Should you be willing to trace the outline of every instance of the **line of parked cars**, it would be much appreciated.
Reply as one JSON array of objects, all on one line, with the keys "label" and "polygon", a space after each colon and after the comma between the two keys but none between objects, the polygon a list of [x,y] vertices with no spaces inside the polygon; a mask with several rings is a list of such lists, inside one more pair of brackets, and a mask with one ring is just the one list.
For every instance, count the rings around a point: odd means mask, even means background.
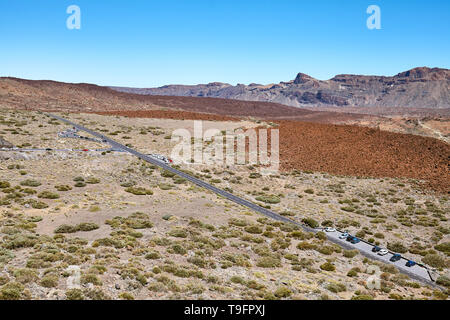
[{"label": "line of parked cars", "polygon": [[[353,244],[357,244],[361,240],[356,237],[351,235],[347,232],[345,231],[339,235],[339,239],[343,240],[344,239],[349,242]],[[381,256],[385,256],[390,252],[386,249],[382,248],[378,246],[374,246],[372,249],[372,252],[376,253]],[[389,260],[389,261],[394,262],[400,261],[402,257],[399,253],[394,253],[390,259]],[[412,267],[417,264],[413,261],[412,260],[408,260],[406,264],[407,267]],[[325,232],[334,232],[338,231],[336,229],[331,227],[326,227],[328,228],[324,228]]]}]

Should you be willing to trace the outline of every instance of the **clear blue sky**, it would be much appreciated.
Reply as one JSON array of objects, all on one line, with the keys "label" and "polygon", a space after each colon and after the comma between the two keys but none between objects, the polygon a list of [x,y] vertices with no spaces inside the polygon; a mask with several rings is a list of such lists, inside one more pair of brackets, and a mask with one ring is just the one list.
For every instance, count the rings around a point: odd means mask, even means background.
[{"label": "clear blue sky", "polygon": [[[391,75],[418,66],[450,68],[450,1],[446,0],[313,0],[144,0],[140,1],[102,0],[1,0],[0,5],[0,76],[12,76],[31,79],[48,79],[69,82],[85,82],[106,85],[149,87],[171,84],[193,84],[217,81],[232,83],[275,83],[293,79],[299,71],[321,79],[328,79],[337,74],[345,73]],[[368,30],[366,8],[374,3],[381,8],[381,30]],[[81,30],[66,29],[67,7],[74,4],[81,8]]]}]

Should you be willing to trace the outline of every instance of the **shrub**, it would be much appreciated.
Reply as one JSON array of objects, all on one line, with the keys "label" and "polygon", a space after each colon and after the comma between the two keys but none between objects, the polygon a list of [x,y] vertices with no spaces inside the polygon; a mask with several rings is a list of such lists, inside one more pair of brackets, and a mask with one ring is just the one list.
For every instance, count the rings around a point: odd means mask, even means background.
[{"label": "shrub", "polygon": [[175,228],[170,231],[169,231],[168,235],[174,237],[183,238],[187,238],[188,234],[186,230],[182,228]]},{"label": "shrub", "polygon": [[303,218],[302,221],[304,223],[312,228],[317,228],[319,227],[319,223],[315,220],[312,218]]},{"label": "shrub", "polygon": [[450,278],[446,276],[441,276],[437,278],[436,283],[440,285],[442,285],[448,288],[449,286],[450,288]]},{"label": "shrub", "polygon": [[58,283],[58,277],[55,275],[53,275],[49,274],[51,275],[46,275],[42,278],[40,282],[41,286],[48,288],[50,288],[57,287]]},{"label": "shrub", "polygon": [[125,189],[126,192],[131,193],[135,195],[153,195],[153,191],[151,190],[146,189],[142,187],[130,187]]},{"label": "shrub", "polygon": [[24,287],[21,283],[15,282],[11,282],[6,284],[0,289],[0,300],[18,300],[22,298],[22,294],[24,289]]},{"label": "shrub", "polygon": [[89,274],[83,274],[81,277],[80,281],[82,284],[86,284],[91,283],[95,285],[102,285],[102,283],[98,277],[97,275],[88,273]]},{"label": "shrub", "polygon": [[434,248],[439,251],[446,253],[448,256],[450,253],[450,242],[443,242],[443,243],[436,245]]},{"label": "shrub", "polygon": [[161,257],[160,253],[156,251],[151,251],[153,252],[150,252],[145,255],[145,259],[149,259],[148,260],[152,259],[152,260],[156,259],[160,259]]},{"label": "shrub", "polygon": [[161,176],[164,177],[171,178],[175,176],[175,173],[165,170],[164,169],[161,173]]},{"label": "shrub", "polygon": [[85,182],[85,183],[90,184],[96,184],[100,183],[100,179],[94,177],[90,177],[86,179]]},{"label": "shrub", "polygon": [[309,194],[314,194],[314,190],[312,189],[307,189],[303,191],[306,193]]},{"label": "shrub", "polygon": [[0,181],[0,189],[10,188],[11,186],[9,182],[7,181]]},{"label": "shrub", "polygon": [[79,188],[87,186],[86,185],[86,183],[81,181],[77,182],[74,186]]},{"label": "shrub", "polygon": [[281,201],[279,197],[274,195],[266,195],[264,196],[259,196],[255,198],[257,200],[265,203],[274,204],[280,203],[280,201]]},{"label": "shrub", "polygon": [[440,255],[436,254],[427,254],[426,256],[422,258],[422,262],[436,268],[444,268],[448,267],[449,264],[447,260],[441,257]]},{"label": "shrub", "polygon": [[335,267],[332,263],[328,262],[325,263],[320,266],[320,269],[327,271],[335,271]]},{"label": "shrub", "polygon": [[344,284],[340,283],[330,283],[327,287],[328,290],[335,293],[342,292],[346,291],[346,286]]},{"label": "shrub", "polygon": [[256,264],[259,267],[266,268],[270,268],[281,267],[281,260],[278,258],[270,256],[266,256],[259,259]]},{"label": "shrub", "polygon": [[355,277],[359,274],[358,273],[355,269],[351,269],[347,274],[348,277]]},{"label": "shrub", "polygon": [[58,185],[54,187],[56,188],[56,189],[61,192],[64,192],[72,190],[72,187],[71,187],[67,185]]},{"label": "shrub", "polygon": [[120,299],[125,300],[134,300],[134,296],[131,294],[127,292],[122,292],[119,296]]},{"label": "shrub", "polygon": [[401,253],[406,253],[407,251],[407,250],[403,245],[403,244],[399,242],[396,242],[392,243],[388,243],[387,246],[388,249],[394,252]]},{"label": "shrub", "polygon": [[252,234],[261,234],[263,232],[262,228],[257,225],[252,225],[245,227],[245,231]]},{"label": "shrub", "polygon": [[289,288],[285,287],[279,287],[274,293],[275,297],[280,298],[286,298],[291,296],[292,295],[292,291]]},{"label": "shrub", "polygon": [[356,295],[352,297],[351,300],[373,300],[373,296],[369,295]]},{"label": "shrub", "polygon": [[58,227],[54,230],[54,233],[74,233],[78,231],[78,229],[74,226],[66,225],[62,225]]},{"label": "shrub", "polygon": [[45,191],[41,192],[38,196],[38,198],[49,199],[58,199],[59,197],[59,195],[50,191]]},{"label": "shrub", "polygon": [[76,226],[77,229],[81,231],[90,231],[98,229],[100,227],[96,224],[94,223],[90,223],[84,222],[86,223],[81,223]]},{"label": "shrub", "polygon": [[38,278],[38,276],[35,270],[30,269],[26,268],[22,268],[24,269],[19,269],[14,271],[13,274],[14,276],[18,282],[24,284],[36,281]]},{"label": "shrub", "polygon": [[82,291],[79,289],[71,289],[67,290],[65,294],[66,294],[66,299],[69,300],[84,300],[84,297]]},{"label": "shrub", "polygon": [[23,186],[33,187],[37,187],[41,185],[41,183],[35,180],[28,179],[23,181],[19,184]]},{"label": "shrub", "polygon": [[343,256],[347,258],[352,258],[356,256],[359,252],[358,250],[344,250],[343,252]]}]

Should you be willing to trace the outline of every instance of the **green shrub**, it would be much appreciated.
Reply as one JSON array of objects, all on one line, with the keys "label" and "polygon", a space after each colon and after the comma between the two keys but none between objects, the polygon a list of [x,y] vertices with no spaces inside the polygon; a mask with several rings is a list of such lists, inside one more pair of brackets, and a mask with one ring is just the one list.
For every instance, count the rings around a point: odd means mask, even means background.
[{"label": "green shrub", "polygon": [[434,248],[439,251],[446,253],[448,255],[450,255],[450,242],[444,242],[442,243],[441,243],[435,246]]},{"label": "green shrub", "polygon": [[18,300],[22,298],[22,294],[24,290],[24,286],[20,283],[16,282],[10,282],[1,287],[0,292],[0,300]]},{"label": "green shrub", "polygon": [[303,218],[302,221],[304,223],[310,227],[313,228],[317,228],[319,227],[319,223],[315,220],[312,218]]},{"label": "green shrub", "polygon": [[71,289],[67,290],[65,294],[66,294],[66,299],[69,300],[84,300],[84,297],[82,291],[79,289]]},{"label": "green shrub", "polygon": [[64,192],[72,190],[72,187],[71,187],[67,185],[58,185],[54,187],[56,188],[56,189],[61,192]]},{"label": "green shrub", "polygon": [[245,231],[252,234],[261,234],[263,232],[262,228],[257,225],[252,225],[245,227]]},{"label": "green shrub", "polygon": [[13,272],[14,277],[15,277],[17,282],[24,284],[32,282],[35,282],[38,278],[38,276],[35,270],[30,269],[26,268],[21,268],[23,269],[18,269]]},{"label": "green shrub", "polygon": [[256,263],[257,266],[259,267],[266,268],[270,268],[281,267],[281,261],[279,258],[270,256],[266,256],[259,259]]},{"label": "green shrub", "polygon": [[100,179],[94,177],[90,177],[86,179],[85,182],[85,183],[90,184],[96,184],[100,183]]},{"label": "green shrub", "polygon": [[48,288],[50,288],[57,287],[58,283],[58,276],[50,274],[49,275],[45,275],[41,280],[40,282],[41,286]]},{"label": "green shrub", "polygon": [[450,278],[446,276],[441,276],[437,278],[436,283],[440,285],[442,285],[448,288],[449,286],[450,288]]},{"label": "green shrub", "polygon": [[82,284],[86,284],[91,283],[95,285],[102,285],[102,283],[98,276],[94,274],[89,274],[89,273],[87,274],[83,274],[81,277],[80,281]]},{"label": "green shrub", "polygon": [[274,195],[266,195],[264,196],[259,196],[255,198],[257,200],[265,203],[274,204],[280,203],[280,201],[281,201],[279,197]]},{"label": "green shrub", "polygon": [[79,188],[87,186],[86,185],[86,183],[81,181],[77,182],[74,186]]},{"label": "green shrub", "polygon": [[441,257],[440,255],[436,254],[427,254],[426,256],[422,258],[422,262],[436,268],[447,268],[449,264],[447,260]]},{"label": "green shrub", "polygon": [[325,263],[320,266],[320,269],[327,271],[335,271],[335,267],[332,263],[328,262]]},{"label": "green shrub", "polygon": [[387,246],[388,249],[394,252],[401,253],[406,253],[407,251],[407,250],[403,245],[403,244],[399,242],[396,242],[392,243],[388,243]]},{"label": "green shrub", "polygon": [[344,250],[343,252],[343,256],[347,258],[352,258],[356,256],[359,252],[359,251],[355,249],[356,250]]},{"label": "green shrub", "polygon": [[41,183],[35,180],[28,179],[23,181],[19,184],[23,186],[33,187],[37,187],[41,185]]},{"label": "green shrub", "polygon": [[285,287],[279,287],[274,293],[275,297],[280,298],[287,298],[291,296],[292,295],[292,291],[289,288]]},{"label": "green shrub", "polygon": [[346,286],[344,284],[340,283],[330,283],[327,287],[328,290],[335,293],[341,292],[345,292],[346,290]]},{"label": "green shrub", "polygon": [[59,195],[50,191],[45,191],[41,192],[38,196],[38,198],[49,199],[58,199],[59,197]]},{"label": "green shrub", "polygon": [[119,298],[123,300],[134,300],[134,296],[131,294],[127,292],[122,292],[121,294],[120,292]]},{"label": "green shrub", "polygon": [[78,231],[78,229],[74,226],[66,225],[62,225],[58,227],[54,230],[54,233],[74,233]]},{"label": "green shrub", "polygon": [[153,195],[153,191],[142,187],[130,187],[125,189],[126,192],[131,193],[135,195]]},{"label": "green shrub", "polygon": [[356,295],[352,297],[351,300],[373,300],[373,296],[369,295]]},{"label": "green shrub", "polygon": [[76,226],[76,229],[80,231],[90,231],[98,229],[100,227],[96,224],[94,223],[90,223],[84,222],[86,223],[81,223]]},{"label": "green shrub", "polygon": [[7,181],[0,181],[0,189],[10,188],[11,186],[11,184]]}]

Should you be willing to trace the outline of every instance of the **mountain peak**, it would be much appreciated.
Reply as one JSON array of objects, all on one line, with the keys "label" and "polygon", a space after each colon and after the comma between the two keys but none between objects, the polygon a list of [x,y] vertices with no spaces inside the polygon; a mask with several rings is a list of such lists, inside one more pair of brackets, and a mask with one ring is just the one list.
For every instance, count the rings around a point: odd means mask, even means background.
[{"label": "mountain peak", "polygon": [[450,70],[448,69],[436,68],[422,67],[418,67],[398,74],[394,77],[402,78],[417,79],[440,80],[450,80]]},{"label": "mountain peak", "polygon": [[317,81],[314,78],[306,74],[302,73],[298,73],[294,81],[294,84],[301,84],[305,83],[309,81]]}]

